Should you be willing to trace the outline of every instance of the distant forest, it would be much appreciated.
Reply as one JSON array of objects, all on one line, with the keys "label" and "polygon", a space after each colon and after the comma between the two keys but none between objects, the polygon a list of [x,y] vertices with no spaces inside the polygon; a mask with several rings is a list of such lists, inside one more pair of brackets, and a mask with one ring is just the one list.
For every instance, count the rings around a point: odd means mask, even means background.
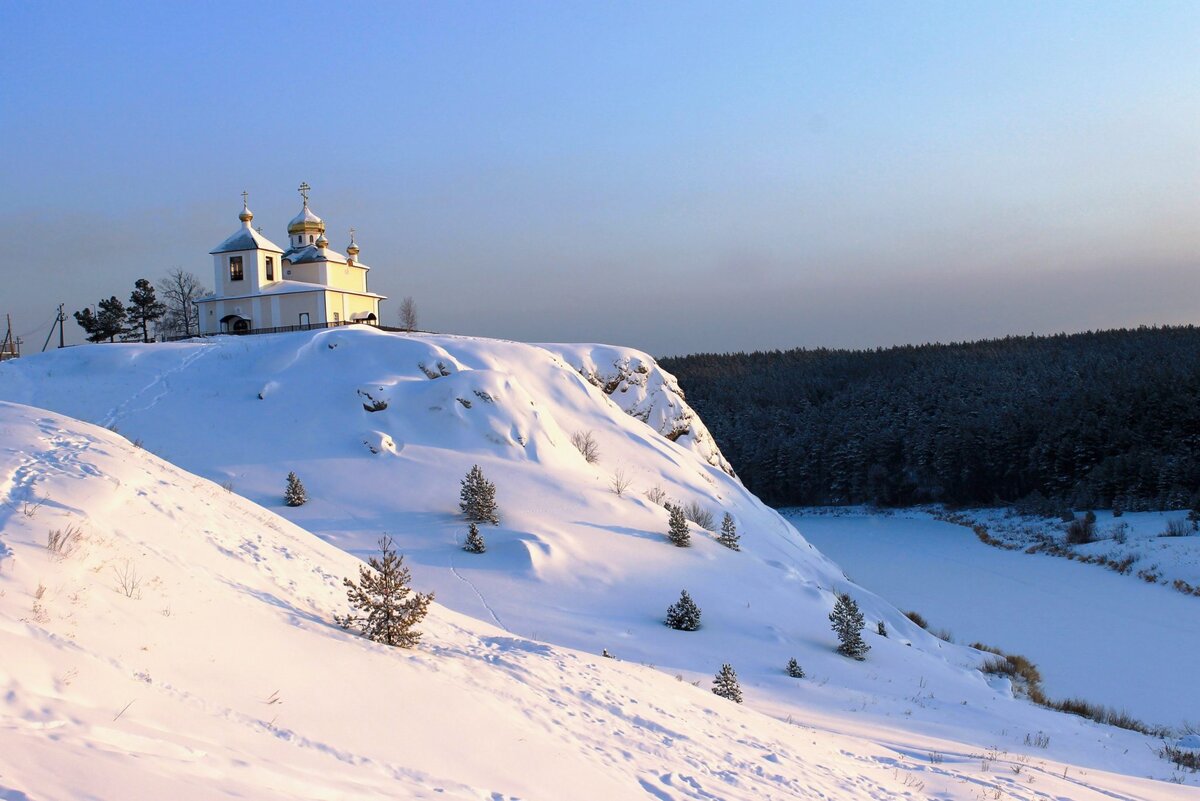
[{"label": "distant forest", "polygon": [[1128,510],[1195,507],[1200,496],[1200,329],[1190,326],[1107,331],[1070,335],[1016,337],[962,344],[909,346],[863,351],[821,349],[698,355],[660,359],[662,366],[677,376],[691,405],[698,411],[746,486],[776,506],[872,503],[889,507],[937,501],[953,505],[981,505],[1018,502],[1029,511],[1118,507]]}]

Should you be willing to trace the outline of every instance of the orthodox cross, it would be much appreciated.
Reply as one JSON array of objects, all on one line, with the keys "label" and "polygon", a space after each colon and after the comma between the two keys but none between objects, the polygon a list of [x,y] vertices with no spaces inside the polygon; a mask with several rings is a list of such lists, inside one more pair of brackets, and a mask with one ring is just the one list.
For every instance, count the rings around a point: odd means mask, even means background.
[{"label": "orthodox cross", "polygon": [[302,196],[305,208],[307,207],[308,201],[308,193],[311,188],[306,182],[302,182],[298,190]]},{"label": "orthodox cross", "polygon": [[244,190],[241,194],[243,199],[244,208],[248,208],[248,192]]},{"label": "orthodox cross", "polygon": [[352,227],[349,230],[351,241],[353,243],[355,239],[355,235],[356,229]]}]

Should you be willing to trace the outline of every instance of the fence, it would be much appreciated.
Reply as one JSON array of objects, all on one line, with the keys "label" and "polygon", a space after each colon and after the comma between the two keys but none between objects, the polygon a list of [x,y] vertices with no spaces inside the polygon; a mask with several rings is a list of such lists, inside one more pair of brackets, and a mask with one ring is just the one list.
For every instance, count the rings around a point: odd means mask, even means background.
[{"label": "fence", "polygon": [[341,321],[339,322],[313,323],[253,329],[244,331],[228,331],[209,334],[193,334],[164,337],[163,342],[173,342],[188,339],[222,335],[244,336],[251,335],[285,333],[316,330],[353,325],[365,325],[388,332],[431,333],[420,331],[411,331],[407,329],[357,321]]}]

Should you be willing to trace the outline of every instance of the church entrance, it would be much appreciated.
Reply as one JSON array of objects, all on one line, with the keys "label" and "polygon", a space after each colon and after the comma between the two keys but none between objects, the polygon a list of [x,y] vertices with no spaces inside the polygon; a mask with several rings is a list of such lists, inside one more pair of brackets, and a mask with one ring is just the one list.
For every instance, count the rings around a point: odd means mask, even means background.
[{"label": "church entrance", "polygon": [[236,314],[231,314],[221,319],[222,331],[227,333],[242,334],[249,333],[251,329],[251,321]]}]

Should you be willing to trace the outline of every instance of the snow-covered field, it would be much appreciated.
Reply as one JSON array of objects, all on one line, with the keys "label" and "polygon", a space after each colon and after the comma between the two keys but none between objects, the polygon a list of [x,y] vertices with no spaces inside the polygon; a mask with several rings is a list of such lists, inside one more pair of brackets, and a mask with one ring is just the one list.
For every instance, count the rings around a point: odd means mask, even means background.
[{"label": "snow-covered field", "polygon": [[[841,571],[727,473],[724,460],[667,375],[642,353],[603,346],[542,346],[454,337],[405,336],[355,329],[163,345],[81,347],[0,365],[0,396],[118,429],[122,436],[21,407],[4,407],[3,472],[8,501],[0,541],[1,653],[22,656],[0,661],[0,797],[58,798],[95,797],[213,797],[205,788],[252,797],[701,798],[828,797],[1193,798],[1196,791],[1138,777],[1195,781],[1155,755],[1156,740],[1041,709],[1011,697],[1007,681],[978,673],[981,653],[937,640]],[[327,623],[344,606],[340,581],[383,533],[391,534],[411,564],[417,588],[439,594],[422,647],[413,652],[388,651],[353,638]],[[646,497],[658,487],[670,499],[732,514],[743,537],[740,553],[725,549],[697,525],[688,550],[666,543],[666,510]],[[502,524],[484,527],[488,553],[464,554],[457,482],[475,462],[497,485]],[[867,616],[871,652],[861,664],[836,655],[827,620],[835,589],[851,592]],[[694,634],[667,630],[661,616],[685,587],[703,608],[703,628]],[[732,662],[743,682],[745,708],[715,698],[705,689],[722,662]],[[45,552],[47,531],[70,524],[85,532],[79,551],[63,560]],[[312,500],[295,510],[282,506],[284,476],[299,473]],[[569,442],[574,431],[593,431],[601,458],[589,464]],[[117,591],[131,568],[141,577],[139,599]],[[789,656],[799,659],[809,678],[789,679],[782,671]],[[153,781],[187,783],[188,793],[155,793]],[[612,487],[618,470],[629,482],[619,495]],[[594,658],[605,647],[621,661]],[[891,637],[872,633],[882,619]]]},{"label": "snow-covered field", "polygon": [[[934,519],[927,511],[905,510],[880,514],[861,509],[840,511],[791,509],[783,511],[821,551],[837,561],[855,579],[901,608],[920,611],[934,628],[950,629],[958,642],[980,641],[1030,658],[1041,668],[1047,691],[1054,697],[1078,696],[1090,701],[1124,709],[1149,722],[1176,726],[1188,721],[1200,724],[1200,694],[1195,691],[1196,668],[1200,663],[1200,600],[1164,586],[1077,561],[986,546],[968,528]],[[1167,564],[1173,572],[1186,571],[1200,544],[1200,537],[1158,539],[1167,518],[1183,514],[1130,513],[1121,518],[1129,522],[1128,550],[1154,554],[1155,564]],[[1082,553],[1120,545],[1111,542],[1080,546]],[[1112,522],[1101,517],[1100,530],[1106,532]],[[986,519],[995,513],[977,513],[969,517]]]}]

